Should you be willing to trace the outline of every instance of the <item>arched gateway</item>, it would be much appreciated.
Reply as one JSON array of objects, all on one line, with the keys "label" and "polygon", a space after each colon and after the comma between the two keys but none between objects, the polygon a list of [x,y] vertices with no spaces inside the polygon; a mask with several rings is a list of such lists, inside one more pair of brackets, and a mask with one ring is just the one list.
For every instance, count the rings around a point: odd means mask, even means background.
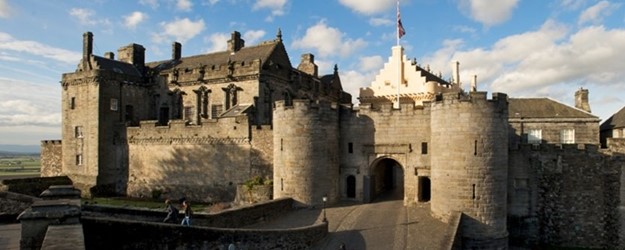
[{"label": "arched gateway", "polygon": [[373,162],[370,169],[370,175],[365,178],[363,190],[365,190],[364,202],[371,202],[377,199],[403,199],[404,195],[404,171],[402,166],[395,160],[391,158],[380,158]]}]

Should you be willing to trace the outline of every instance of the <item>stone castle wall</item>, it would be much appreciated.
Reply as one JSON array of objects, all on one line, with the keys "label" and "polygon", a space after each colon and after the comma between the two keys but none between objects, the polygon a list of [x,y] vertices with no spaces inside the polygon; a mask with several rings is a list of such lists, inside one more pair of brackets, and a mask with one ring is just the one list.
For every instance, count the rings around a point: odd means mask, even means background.
[{"label": "stone castle wall", "polygon": [[463,245],[477,245],[490,246],[507,238],[506,217],[506,199],[508,146],[507,98],[505,94],[493,93],[493,100],[486,100],[486,92],[472,92],[467,96],[456,93],[444,94],[431,103],[432,151],[431,161],[432,167],[432,195],[431,208],[433,215],[446,220],[453,211],[461,211],[466,215],[462,223]]},{"label": "stone castle wall", "polygon": [[[129,178],[127,192],[129,196],[142,197],[151,197],[160,196],[173,198],[186,197],[192,200],[207,202],[232,201],[236,190],[236,186],[256,175],[264,175],[272,170],[266,168],[272,165],[262,159],[271,159],[260,151],[254,148],[250,142],[250,132],[246,117],[224,118],[210,124],[196,125],[187,125],[181,120],[171,121],[169,126],[155,126],[157,121],[142,121],[140,127],[128,127],[129,163]],[[254,164],[250,163],[255,158]]]},{"label": "stone castle wall", "polygon": [[339,159],[339,130],[338,107],[327,103],[312,104],[309,100],[293,100],[293,106],[286,106],[284,101],[278,101],[274,110],[274,155],[274,173],[273,177],[274,185],[274,198],[291,197],[301,205],[318,205],[322,203],[322,197],[326,196],[330,203],[338,201]]},{"label": "stone castle wall", "polygon": [[[364,178],[374,175],[375,162],[380,159],[391,158],[401,165],[403,171],[404,205],[417,203],[419,176],[430,176],[430,153],[427,148],[430,143],[430,123],[429,108],[417,107],[412,104],[402,104],[399,109],[393,109],[391,105],[382,105],[378,109],[369,104],[361,104],[357,110],[343,108],[341,112],[341,133],[340,137],[341,167],[341,195],[346,198],[346,180],[349,175],[356,177],[356,200],[363,200],[365,196],[363,186]],[[352,148],[351,153],[349,149],[350,143]]]},{"label": "stone castle wall", "polygon": [[64,175],[62,168],[62,140],[45,140],[41,142],[41,146],[40,159],[41,165],[40,176],[45,177],[59,176]]},{"label": "stone castle wall", "polygon": [[622,248],[618,246],[621,225],[619,211],[620,193],[619,189],[622,185],[622,167],[625,162],[623,156],[596,149],[598,145],[545,145],[540,149],[533,148],[529,145],[523,145],[520,149],[510,151],[508,192],[510,244],[514,246],[532,247],[541,246],[554,246],[613,249]]}]

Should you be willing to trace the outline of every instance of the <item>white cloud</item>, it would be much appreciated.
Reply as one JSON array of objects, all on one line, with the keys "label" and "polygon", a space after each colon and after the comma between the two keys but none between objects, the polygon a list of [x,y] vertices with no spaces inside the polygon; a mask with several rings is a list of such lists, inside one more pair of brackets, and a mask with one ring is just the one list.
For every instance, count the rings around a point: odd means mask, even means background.
[{"label": "white cloud", "polygon": [[395,20],[393,20],[382,18],[372,18],[369,20],[369,24],[373,26],[390,26],[395,24]]},{"label": "white cloud", "polygon": [[588,2],[590,0],[559,0],[560,2],[560,7],[570,10],[576,10],[580,8]]},{"label": "white cloud", "polygon": [[177,0],[176,4],[176,8],[179,10],[184,11],[190,11],[192,10],[193,2],[192,4],[191,0]]},{"label": "white cloud", "polygon": [[202,5],[214,5],[220,1],[221,0],[206,0],[202,2]]},{"label": "white cloud", "polygon": [[315,25],[308,28],[305,35],[302,37],[293,41],[292,46],[297,49],[315,49],[321,57],[337,55],[343,56],[347,56],[362,48],[366,47],[367,43],[362,39],[358,39],[354,40],[349,38],[344,38],[345,34],[338,29],[333,27],[328,27],[323,19]]},{"label": "white cloud", "polygon": [[243,38],[245,41],[247,46],[256,44],[261,38],[265,36],[266,32],[263,30],[249,30],[251,31],[247,31],[243,34]]},{"label": "white cloud", "polygon": [[369,15],[386,12],[387,10],[396,5],[396,0],[338,0],[341,4],[357,12],[362,14]]},{"label": "white cloud", "polygon": [[33,41],[23,40],[18,40],[14,38],[9,34],[0,32],[0,51],[4,50],[11,51],[26,53],[38,56],[55,60],[61,62],[65,63],[74,64],[78,62],[82,56],[81,53],[76,52],[63,49],[57,48],[37,42]]},{"label": "white cloud", "polygon": [[91,25],[95,25],[96,23],[93,17],[95,14],[94,10],[79,8],[72,8],[69,12],[70,15],[78,19],[80,23],[85,24]]},{"label": "white cloud", "polygon": [[158,8],[159,6],[158,0],[139,0],[139,2],[140,4],[149,6],[153,8],[154,9]]},{"label": "white cloud", "polygon": [[204,41],[209,43],[212,45],[205,51],[208,53],[212,52],[225,51],[227,48],[227,42],[230,38],[230,34],[226,33],[214,33],[209,36],[204,38]]},{"label": "white cloud", "polygon": [[182,19],[177,19],[169,23],[165,22],[160,23],[162,30],[161,32],[152,34],[152,40],[157,43],[170,42],[169,38],[179,42],[183,43],[193,38],[199,34],[204,30],[205,26],[203,19],[200,19],[196,21],[192,21],[187,18]]},{"label": "white cloud", "polygon": [[263,9],[264,8],[271,9],[271,11],[273,16],[280,16],[284,15],[284,8],[287,2],[287,0],[256,0],[256,1],[253,7],[253,10]]},{"label": "white cloud", "polygon": [[[49,126],[60,126],[61,122],[60,104],[61,88],[56,85],[52,86],[48,85],[40,85],[18,80],[5,78],[0,78],[0,87],[4,90],[0,95],[0,126],[19,126],[26,125]],[[34,94],[38,98],[31,98]],[[55,103],[58,105],[50,105]]]},{"label": "white cloud", "polygon": [[359,65],[360,70],[365,71],[367,71],[378,70],[382,68],[384,64],[384,59],[380,56],[371,56],[367,57],[361,57],[359,60]]},{"label": "white cloud", "polygon": [[8,3],[8,0],[0,0],[0,18],[9,18],[11,14],[11,8]]},{"label": "white cloud", "polygon": [[148,17],[146,14],[138,11],[135,11],[128,15],[123,17],[124,23],[125,26],[130,29],[135,29],[138,24],[146,20]]},{"label": "white cloud", "polygon": [[473,19],[481,23],[486,26],[493,26],[504,22],[508,20],[512,15],[512,11],[516,6],[519,0],[500,0],[496,1],[488,0],[459,0],[459,6],[460,10],[468,15]]},{"label": "white cloud", "polygon": [[613,4],[607,1],[601,1],[596,4],[583,11],[580,15],[578,22],[579,25],[587,23],[597,24],[601,23],[604,17],[608,16],[616,9],[620,7],[620,4]]}]

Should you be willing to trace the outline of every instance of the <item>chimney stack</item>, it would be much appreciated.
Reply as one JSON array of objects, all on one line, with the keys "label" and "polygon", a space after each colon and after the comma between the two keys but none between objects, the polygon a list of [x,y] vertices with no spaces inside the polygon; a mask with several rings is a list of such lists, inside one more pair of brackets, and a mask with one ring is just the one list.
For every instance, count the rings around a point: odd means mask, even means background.
[{"label": "chimney stack", "polygon": [[178,42],[173,42],[172,45],[172,60],[179,60],[181,57],[181,44]]},{"label": "chimney stack", "polygon": [[228,41],[228,51],[232,52],[236,52],[245,46],[244,45],[245,42],[242,38],[241,40],[241,35],[238,31],[234,31],[231,35],[231,39],[229,40]]},{"label": "chimney stack", "polygon": [[318,77],[318,67],[314,62],[314,55],[309,53],[307,53],[301,55],[301,60],[299,65],[298,66],[298,70],[299,70],[315,77]]},{"label": "chimney stack", "polygon": [[93,51],[93,35],[91,32],[87,32],[83,34],[83,60],[88,60],[91,55],[92,55]]},{"label": "chimney stack", "polygon": [[461,62],[457,61],[455,63],[455,71],[454,78],[455,84],[456,84],[460,87],[461,87],[460,78],[460,63]]},{"label": "chimney stack", "polygon": [[105,52],[104,57],[111,60],[115,60],[114,59],[115,54],[112,52]]},{"label": "chimney stack", "polygon": [[471,88],[470,92],[476,92],[477,90],[477,75],[474,75],[471,83]]},{"label": "chimney stack", "polygon": [[579,109],[583,110],[589,113],[591,113],[591,111],[588,99],[589,92],[588,89],[585,89],[581,88],[575,92],[575,107]]}]

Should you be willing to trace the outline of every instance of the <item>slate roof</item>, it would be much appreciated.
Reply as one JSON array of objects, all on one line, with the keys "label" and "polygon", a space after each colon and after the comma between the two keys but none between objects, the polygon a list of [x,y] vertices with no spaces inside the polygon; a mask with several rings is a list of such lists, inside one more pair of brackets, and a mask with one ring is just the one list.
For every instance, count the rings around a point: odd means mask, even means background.
[{"label": "slate roof", "polygon": [[582,118],[599,119],[598,117],[579,109],[569,106],[548,98],[509,98],[509,118]]},{"label": "slate roof", "polygon": [[616,128],[621,128],[625,127],[625,107],[624,107],[610,117],[604,122],[602,123],[600,127],[600,131],[609,130]]},{"label": "slate roof", "polygon": [[108,58],[92,55],[95,63],[95,67],[104,70],[109,70],[114,72],[121,73],[128,75],[141,77],[141,73],[131,64],[120,61],[108,59]]},{"label": "slate roof", "polygon": [[224,51],[187,57],[183,57],[179,60],[175,61],[171,60],[161,61],[146,63],[147,67],[154,68],[159,71],[169,69],[174,67],[181,68],[194,68],[200,65],[204,65],[208,66],[215,65],[221,65],[226,64],[229,60],[239,62],[247,62],[260,59],[263,64],[266,63],[276,48],[281,43],[277,41],[269,41],[255,46],[245,47],[234,53],[228,51]]}]

